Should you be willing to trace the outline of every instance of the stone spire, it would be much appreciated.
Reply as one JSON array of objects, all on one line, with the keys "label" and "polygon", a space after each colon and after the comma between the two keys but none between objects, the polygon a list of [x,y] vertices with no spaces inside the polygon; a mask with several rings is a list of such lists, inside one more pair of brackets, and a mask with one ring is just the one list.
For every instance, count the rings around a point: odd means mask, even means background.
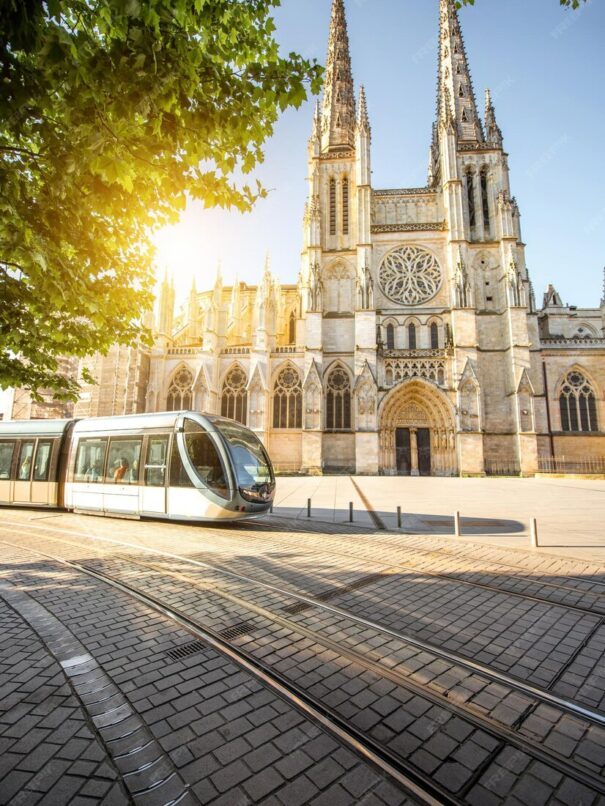
[{"label": "stone spire", "polygon": [[355,120],[355,103],[347,27],[343,0],[333,0],[331,18],[323,101],[321,128],[322,128],[322,151],[345,149],[352,148],[354,144]]},{"label": "stone spire", "polygon": [[501,148],[503,145],[503,138],[501,130],[498,125],[496,120],[495,111],[491,97],[490,89],[486,89],[485,106],[485,122],[486,138],[487,142],[495,144]]},{"label": "stone spire", "polygon": [[158,330],[160,334],[170,336],[172,332],[173,324],[175,297],[174,279],[172,274],[165,269],[163,280],[160,287],[158,306]]},{"label": "stone spire", "polygon": [[367,108],[365,89],[363,85],[361,85],[359,93],[359,107],[356,126],[357,131],[371,138],[371,128]]},{"label": "stone spire", "polygon": [[601,306],[605,308],[605,268],[604,266],[603,273],[603,295],[601,301]]},{"label": "stone spire", "polygon": [[309,141],[309,147],[312,151],[316,144],[318,148],[321,146],[321,110],[319,101],[316,101],[314,110],[312,132]]},{"label": "stone spire", "polygon": [[456,8],[454,0],[440,0],[440,14],[438,104],[439,119],[445,123],[452,118],[459,140],[469,142],[483,142],[483,131],[477,109],[473,86]]}]

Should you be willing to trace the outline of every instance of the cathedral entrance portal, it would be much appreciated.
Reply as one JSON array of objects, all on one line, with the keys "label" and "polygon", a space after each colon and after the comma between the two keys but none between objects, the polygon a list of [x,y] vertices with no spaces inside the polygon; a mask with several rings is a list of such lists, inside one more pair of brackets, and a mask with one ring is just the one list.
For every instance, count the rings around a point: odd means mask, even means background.
[{"label": "cathedral entrance portal", "polygon": [[396,428],[395,433],[396,469],[397,475],[409,476],[414,475],[431,476],[431,437],[429,428]]},{"label": "cathedral entrance portal", "polygon": [[386,397],[380,406],[380,471],[386,475],[433,476],[457,475],[454,416],[450,403],[444,393],[434,385],[423,380],[415,379],[403,383],[393,389]]}]

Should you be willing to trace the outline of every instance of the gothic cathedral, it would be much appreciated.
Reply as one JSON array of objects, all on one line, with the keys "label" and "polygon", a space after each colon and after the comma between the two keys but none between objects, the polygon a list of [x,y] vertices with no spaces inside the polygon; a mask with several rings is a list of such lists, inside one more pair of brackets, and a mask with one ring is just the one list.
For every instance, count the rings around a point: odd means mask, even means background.
[{"label": "gothic cathedral", "polygon": [[605,305],[583,310],[564,305],[552,286],[538,310],[526,268],[518,205],[511,193],[507,155],[488,91],[483,121],[479,115],[454,0],[440,0],[438,110],[431,143],[427,186],[419,188],[376,189],[371,184],[371,130],[363,86],[355,99],[343,0],[333,0],[323,101],[316,108],[308,147],[309,185],[304,217],[302,264],[297,285],[278,285],[267,266],[257,288],[238,282],[226,288],[218,275],[214,288],[200,293],[193,286],[185,311],[175,317],[173,287],[167,278],[161,287],[156,345],[150,352],[117,348],[94,364],[98,385],[85,389],[74,415],[82,416],[194,408],[222,414],[248,424],[264,441],[277,468],[285,472],[426,475],[479,475],[506,471],[530,476],[551,461],[572,462],[605,455]]}]

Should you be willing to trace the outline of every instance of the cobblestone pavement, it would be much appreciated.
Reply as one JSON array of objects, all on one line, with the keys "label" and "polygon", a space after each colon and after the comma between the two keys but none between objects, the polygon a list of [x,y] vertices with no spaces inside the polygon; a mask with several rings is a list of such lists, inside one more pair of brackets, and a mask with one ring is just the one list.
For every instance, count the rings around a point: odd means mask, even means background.
[{"label": "cobblestone pavement", "polygon": [[[229,645],[321,711],[441,803],[605,804],[605,575],[603,567],[568,558],[448,539],[296,522],[278,518],[226,528],[126,521],[12,510],[0,524],[3,558],[0,579],[2,642],[0,646],[0,803],[197,803],[365,803],[413,803],[403,784],[317,721],[254,674],[150,606],[158,602]],[[107,584],[106,579],[139,591],[142,601]]]}]

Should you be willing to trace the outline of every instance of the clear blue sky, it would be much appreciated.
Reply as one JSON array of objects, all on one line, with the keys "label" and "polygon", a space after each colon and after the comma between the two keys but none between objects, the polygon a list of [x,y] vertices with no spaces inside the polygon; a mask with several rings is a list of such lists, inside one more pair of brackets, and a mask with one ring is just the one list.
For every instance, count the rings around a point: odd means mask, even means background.
[{"label": "clear blue sky", "polygon": [[[566,302],[583,306],[599,305],[605,261],[605,90],[604,78],[605,2],[592,0],[579,13],[561,9],[557,0],[476,0],[475,6],[459,12],[479,107],[482,114],[484,89],[490,87],[510,158],[512,192],[519,202],[528,263],[539,304],[546,284],[552,281]],[[348,20],[355,85],[365,84],[372,131],[373,184],[375,188],[424,186],[431,129],[435,113],[438,13],[438,0],[345,0]],[[163,239],[161,256],[175,271],[181,295],[195,274],[198,290],[212,283],[217,259],[221,259],[225,283],[236,275],[252,284],[260,277],[266,251],[270,252],[272,269],[284,283],[295,282],[299,271],[303,208],[306,196],[306,144],[311,129],[312,103],[283,115],[266,150],[266,161],[256,173],[272,192],[250,215],[190,207],[169,248]],[[331,0],[284,0],[276,15],[278,39],[285,53],[293,50],[325,62]]]}]

